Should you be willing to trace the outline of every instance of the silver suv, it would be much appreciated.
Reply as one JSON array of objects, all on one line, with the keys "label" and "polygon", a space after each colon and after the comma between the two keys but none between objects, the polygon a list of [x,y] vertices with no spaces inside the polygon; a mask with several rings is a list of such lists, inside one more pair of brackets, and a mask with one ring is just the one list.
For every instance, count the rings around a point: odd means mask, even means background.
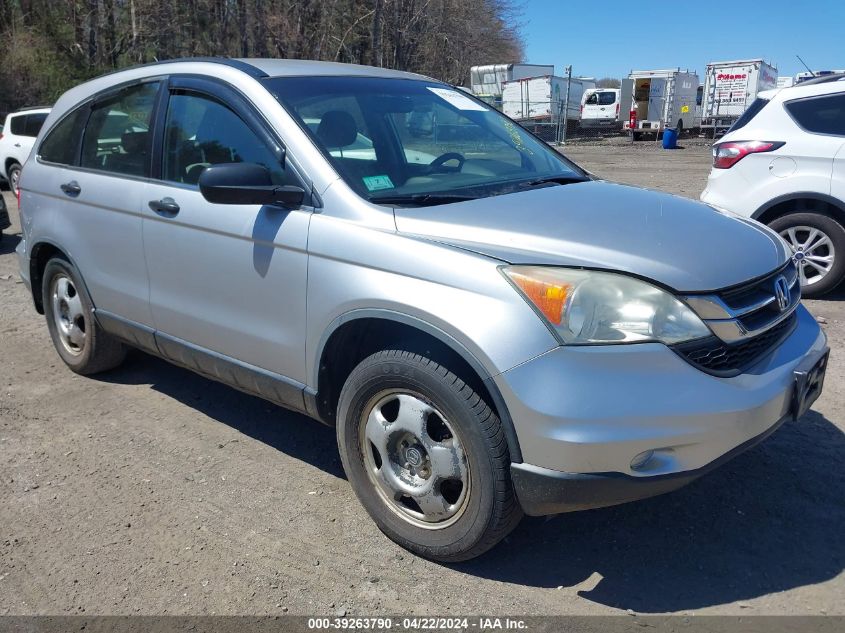
[{"label": "silver suv", "polygon": [[494,546],[525,514],[539,515],[612,505],[674,490],[741,452],[807,410],[822,388],[828,350],[825,336],[803,305],[789,248],[775,233],[756,223],[689,200],[597,180],[485,104],[451,86],[420,76],[374,68],[300,61],[204,59],[152,64],[101,77],[65,93],[50,115],[22,174],[20,268],[61,358],[74,372],[89,374],[114,368],[133,346],[336,427],[344,470],[360,501],[386,535],[411,551],[442,561],[466,560]]}]

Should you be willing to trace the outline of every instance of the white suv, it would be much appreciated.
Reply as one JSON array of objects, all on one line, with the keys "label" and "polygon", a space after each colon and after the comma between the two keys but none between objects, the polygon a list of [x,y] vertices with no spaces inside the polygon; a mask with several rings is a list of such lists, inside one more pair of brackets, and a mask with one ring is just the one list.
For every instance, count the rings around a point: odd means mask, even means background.
[{"label": "white suv", "polygon": [[701,201],[761,221],[777,231],[791,246],[799,269],[804,297],[818,297],[834,288],[845,278],[845,74],[811,80],[793,87],[762,92],[724,137],[713,148],[713,167]]},{"label": "white suv", "polygon": [[42,125],[50,112],[50,108],[39,107],[23,109],[7,115],[0,137],[0,175],[8,181],[13,192],[17,195],[21,168],[29,154]]}]

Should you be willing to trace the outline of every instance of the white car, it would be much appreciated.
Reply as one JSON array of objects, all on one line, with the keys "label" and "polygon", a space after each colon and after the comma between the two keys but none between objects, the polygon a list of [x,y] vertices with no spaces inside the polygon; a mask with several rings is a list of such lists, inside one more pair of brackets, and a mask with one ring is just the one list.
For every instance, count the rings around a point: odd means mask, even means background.
[{"label": "white car", "polygon": [[798,267],[805,298],[821,296],[838,286],[845,276],[845,74],[811,80],[792,87],[762,92],[722,139],[713,146],[713,166],[701,201],[763,222],[778,232],[789,244]]},{"label": "white car", "polygon": [[7,115],[0,137],[0,175],[8,181],[13,192],[17,195],[18,185],[22,166],[28,157],[40,129],[50,111],[50,108],[39,107],[23,109]]}]

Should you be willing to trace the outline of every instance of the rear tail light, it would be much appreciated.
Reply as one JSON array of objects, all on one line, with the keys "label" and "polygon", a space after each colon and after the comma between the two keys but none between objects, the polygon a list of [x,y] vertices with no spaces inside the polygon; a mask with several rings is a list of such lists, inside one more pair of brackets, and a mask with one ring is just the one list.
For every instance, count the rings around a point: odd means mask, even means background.
[{"label": "rear tail light", "polygon": [[773,151],[783,146],[784,142],[748,141],[737,141],[735,142],[729,142],[719,143],[713,146],[712,150],[713,158],[713,167],[719,169],[728,169],[749,154],[768,152]]},{"label": "rear tail light", "polygon": [[620,111],[620,103],[617,102],[615,110],[617,119]]}]

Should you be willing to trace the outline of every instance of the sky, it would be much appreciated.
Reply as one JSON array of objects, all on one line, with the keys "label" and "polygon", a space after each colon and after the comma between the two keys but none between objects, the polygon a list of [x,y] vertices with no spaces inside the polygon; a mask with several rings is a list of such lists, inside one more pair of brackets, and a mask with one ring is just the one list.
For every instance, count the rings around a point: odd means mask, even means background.
[{"label": "sky", "polygon": [[776,66],[781,77],[806,70],[794,55],[799,54],[813,70],[845,69],[845,0],[732,0],[670,2],[601,0],[523,0],[520,17],[527,63],[554,64],[556,75],[563,75],[565,65],[572,64],[573,75],[624,78],[632,69],[647,70],[679,67],[697,71],[702,81],[705,64],[712,61],[761,58]]}]

